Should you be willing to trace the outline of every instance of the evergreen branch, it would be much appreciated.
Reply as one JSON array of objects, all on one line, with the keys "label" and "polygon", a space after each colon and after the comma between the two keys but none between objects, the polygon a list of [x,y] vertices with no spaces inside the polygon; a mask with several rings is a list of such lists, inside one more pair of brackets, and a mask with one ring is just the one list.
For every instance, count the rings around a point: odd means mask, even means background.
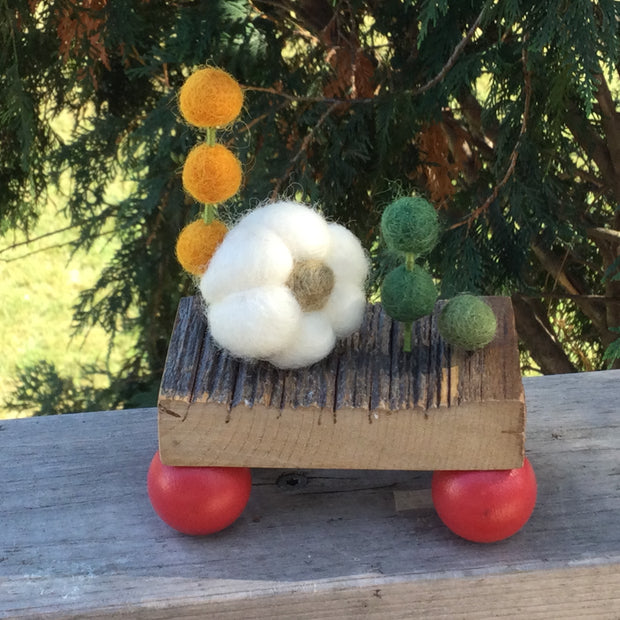
[{"label": "evergreen branch", "polygon": [[595,227],[593,228],[588,228],[586,232],[591,238],[606,241],[611,243],[616,244],[620,243],[620,231],[610,229],[601,227]]},{"label": "evergreen branch", "polygon": [[[22,246],[31,244],[54,235],[60,234],[76,228],[82,227],[84,223],[82,221],[74,224],[71,224],[63,228],[48,232],[35,237],[29,238],[23,241],[11,244],[10,246],[0,249],[0,254],[10,251]],[[114,209],[110,207],[94,219],[96,220],[105,219],[111,215]],[[11,262],[14,260],[19,260],[19,258],[6,260],[2,259],[5,262]],[[50,248],[61,247],[63,245],[55,245],[53,246],[49,246]],[[23,257],[31,255],[26,253]]]},{"label": "evergreen branch", "polygon": [[81,225],[82,223],[70,225],[65,227],[54,231],[48,232],[33,238],[29,238],[25,240],[20,242],[14,243],[4,248],[0,249],[0,254],[13,250],[24,245],[29,245],[45,238],[68,231]]},{"label": "evergreen branch", "polygon": [[[423,94],[435,86],[442,81],[453,66],[467,45],[471,40],[479,27],[486,9],[486,4],[485,4],[464,37],[455,47],[450,56],[442,68],[436,75],[423,85],[412,90],[404,91],[404,94],[415,96]],[[354,98],[336,98],[297,96],[273,88],[243,85],[244,90],[262,92],[275,95],[286,99],[291,102],[322,103],[370,103],[375,101],[376,97]]]},{"label": "evergreen branch", "polygon": [[[153,80],[154,79],[160,83],[169,90],[170,89],[170,85],[168,69],[168,65],[167,61],[162,63],[163,76],[157,75],[153,75]],[[144,67],[147,67],[147,63],[144,59],[139,53],[134,45],[132,45],[128,57],[133,58],[141,65]]]},{"label": "evergreen branch", "polygon": [[562,287],[572,295],[576,303],[600,333],[604,335],[607,331],[607,325],[605,313],[591,303],[584,295],[583,291],[588,289],[585,283],[578,281],[577,277],[566,272],[565,267],[565,259],[560,261],[556,255],[534,242],[531,246],[536,257],[546,272],[550,274]]},{"label": "evergreen branch", "polygon": [[298,151],[292,159],[290,164],[283,176],[278,180],[271,194],[271,198],[272,200],[276,199],[283,183],[290,175],[294,169],[296,164],[301,157],[308,149],[315,134],[335,109],[341,105],[341,101],[337,101],[332,104],[322,115],[312,129],[304,138]]},{"label": "evergreen branch", "polygon": [[273,114],[271,110],[264,113],[259,116],[257,116],[252,119],[244,124],[237,132],[238,135],[249,132],[253,127],[267,118]]},{"label": "evergreen branch", "polygon": [[525,362],[521,361],[521,370],[524,376],[536,374],[542,375],[543,373],[540,367],[534,365],[530,362]]},{"label": "evergreen branch", "polygon": [[293,103],[323,103],[340,104],[345,103],[349,104],[356,103],[369,103],[374,101],[375,97],[363,98],[321,97],[322,96],[301,96],[293,95],[277,89],[265,87],[242,85],[242,90],[251,91],[262,92],[275,95],[283,98]]},{"label": "evergreen branch", "polygon": [[463,220],[452,225],[449,229],[454,229],[465,225],[469,228],[478,217],[487,211],[490,206],[498,196],[500,191],[506,184],[512,176],[516,167],[521,141],[527,130],[527,125],[531,101],[532,90],[531,83],[531,76],[527,66],[527,52],[524,46],[522,50],[522,61],[524,73],[524,87],[525,97],[524,106],[520,131],[510,156],[508,167],[502,179],[495,186],[493,190],[485,202],[474,210]]},{"label": "evergreen branch", "polygon": [[[313,43],[317,42],[318,38],[310,32],[307,28],[300,24],[298,20],[294,18],[300,11],[303,12],[303,8],[295,5],[297,4],[293,1],[290,5],[272,0],[261,0],[261,3],[281,11],[285,14],[285,18],[292,23],[296,31],[296,33]],[[277,21],[270,15],[256,6],[256,3],[252,1],[250,5],[254,11],[255,11],[264,18],[277,24]]]},{"label": "evergreen branch", "polygon": [[[60,243],[33,250],[17,257],[6,259],[0,259],[0,263],[1,262],[9,263],[21,260],[28,257],[35,255],[39,253],[70,246],[75,243],[75,240],[71,240],[64,242]],[[100,238],[114,234],[117,231],[111,230],[97,235],[97,238]],[[55,234],[54,232],[49,234]],[[68,227],[73,228],[74,226]]]},{"label": "evergreen branch", "polygon": [[482,121],[483,109],[480,103],[469,89],[463,89],[458,93],[457,97],[460,107],[452,108],[456,111],[460,112],[464,117],[470,129],[471,136],[479,151],[490,157],[493,153],[493,146],[497,141],[499,128],[496,122],[491,123],[486,119],[484,126]]},{"label": "evergreen branch", "polygon": [[7,0],[3,0],[2,5],[7,19],[9,34],[11,41],[11,45],[14,57],[15,63],[15,69],[18,80],[22,81],[21,78],[19,68],[19,57],[12,16],[10,10]]},{"label": "evergreen branch", "polygon": [[596,130],[580,112],[574,101],[569,101],[567,112],[565,117],[566,125],[576,141],[590,159],[594,161],[599,170],[604,183],[609,186],[612,186],[614,182],[614,171],[608,147]]},{"label": "evergreen branch", "polygon": [[[589,191],[594,194],[600,195],[607,191],[607,189],[602,178],[591,172],[571,162],[567,162],[563,171],[557,173],[557,178],[564,180],[569,180],[579,178],[586,184],[588,184]],[[583,163],[587,165],[588,161]]]},{"label": "evergreen branch", "polygon": [[568,257],[568,251],[560,261],[558,256],[552,252],[548,251],[536,242],[532,242],[531,247],[534,254],[547,273],[551,275],[554,279],[553,289],[558,283],[572,295],[579,297],[586,288],[583,282],[575,282],[565,270],[566,261]]},{"label": "evergreen branch", "polygon": [[548,317],[546,309],[540,301],[515,292],[511,297],[515,318],[516,327],[520,338],[528,343],[529,354],[540,367],[541,371],[545,374],[570,373],[577,370],[568,357],[557,337],[555,330]]},{"label": "evergreen branch", "polygon": [[[249,121],[244,123],[242,126],[235,130],[236,136],[249,132],[253,127],[271,116],[275,115],[278,111],[286,106],[286,103],[281,103],[275,110],[271,109],[264,113],[260,115],[255,117]],[[234,144],[236,138],[232,137],[224,143],[227,146]]]},{"label": "evergreen branch", "polygon": [[455,47],[452,53],[438,74],[422,86],[410,92],[413,96],[422,94],[426,92],[443,80],[447,74],[454,65],[466,46],[472,39],[481,22],[486,9],[486,4],[485,4],[465,36]]},{"label": "evergreen branch", "polygon": [[[601,122],[611,162],[614,183],[612,185],[616,200],[620,202],[620,115],[616,110],[616,105],[604,75],[601,73],[594,76],[598,82],[598,87],[595,94],[598,103],[600,107]],[[620,223],[620,216],[617,222]]]},{"label": "evergreen branch", "polygon": [[534,293],[530,292],[519,292],[518,294],[524,298],[533,299],[543,298],[544,299],[556,299],[560,300],[564,299],[571,300],[584,300],[601,303],[602,304],[620,304],[620,297],[612,297],[604,295],[590,294],[572,294],[564,293],[542,292],[538,292]]}]

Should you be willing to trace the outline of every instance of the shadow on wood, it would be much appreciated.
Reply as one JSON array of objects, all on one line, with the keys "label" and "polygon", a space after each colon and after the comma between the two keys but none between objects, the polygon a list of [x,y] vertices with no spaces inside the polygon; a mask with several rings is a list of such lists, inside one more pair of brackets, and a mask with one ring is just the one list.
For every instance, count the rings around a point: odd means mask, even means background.
[{"label": "shadow on wood", "polygon": [[327,358],[308,368],[284,371],[264,362],[250,362],[233,358],[212,341],[199,296],[181,299],[170,344],[158,402],[158,425],[161,460],[168,465],[367,469],[501,469],[521,466],[524,453],[525,407],[513,313],[509,297],[487,297],[499,321],[495,339],[484,349],[470,353],[449,346],[437,332],[437,318],[443,302],[438,302],[432,315],[413,323],[411,353],[403,353],[403,327],[386,315],[380,305],[368,305],[360,331],[340,343]]}]

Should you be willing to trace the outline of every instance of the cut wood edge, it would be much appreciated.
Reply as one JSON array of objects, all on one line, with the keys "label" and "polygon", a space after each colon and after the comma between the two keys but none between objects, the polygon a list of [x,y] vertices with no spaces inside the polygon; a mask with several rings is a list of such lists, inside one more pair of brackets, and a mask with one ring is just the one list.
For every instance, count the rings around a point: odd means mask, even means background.
[{"label": "cut wood edge", "polygon": [[161,400],[158,420],[160,455],[165,464],[179,466],[215,466],[269,468],[433,470],[444,469],[509,469],[522,466],[524,455],[525,407],[523,399],[469,403],[453,408],[443,407],[432,410],[382,411],[366,412],[351,408],[340,409],[336,412],[316,407],[277,409],[256,405],[252,407],[241,405],[231,410],[206,402],[185,403]]}]

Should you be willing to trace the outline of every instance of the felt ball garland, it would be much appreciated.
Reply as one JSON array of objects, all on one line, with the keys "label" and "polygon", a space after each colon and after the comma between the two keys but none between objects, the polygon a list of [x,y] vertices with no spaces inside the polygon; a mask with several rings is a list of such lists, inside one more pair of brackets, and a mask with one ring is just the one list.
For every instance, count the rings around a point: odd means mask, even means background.
[{"label": "felt ball garland", "polygon": [[215,219],[208,224],[202,219],[198,219],[185,226],[177,238],[176,252],[177,258],[182,267],[188,272],[197,276],[202,275],[215,251],[223,240],[228,231],[226,225],[220,221]]},{"label": "felt ball garland", "polygon": [[199,276],[205,272],[210,260],[227,233],[227,227],[214,217],[217,205],[229,199],[238,192],[242,178],[241,163],[229,149],[216,141],[218,127],[226,126],[236,119],[243,107],[243,93],[237,81],[231,75],[218,68],[208,67],[199,70],[190,75],[181,88],[178,101],[180,113],[187,122],[206,132],[205,139],[192,149],[187,157],[182,170],[182,182],[185,189],[195,200],[205,204],[202,219],[192,222],[181,231],[176,243],[176,255],[182,267],[192,275]]},{"label": "felt ball garland", "polygon": [[188,123],[201,128],[225,126],[237,118],[243,105],[243,93],[239,85],[233,77],[221,69],[209,67],[195,72],[186,80],[179,93],[179,108],[182,115]]},{"label": "felt ball garland", "polygon": [[203,143],[193,148],[187,156],[182,173],[182,179],[185,189],[199,202],[214,204],[223,202],[238,192],[241,181],[241,165],[237,158],[227,148],[220,144],[209,145]]},{"label": "felt ball garland", "polygon": [[437,291],[432,278],[428,272],[419,265],[415,265],[410,269],[403,264],[389,272],[385,278],[381,288],[381,298],[384,309],[393,319],[406,323],[410,323],[432,312],[437,298]]},{"label": "felt ball garland", "polygon": [[461,294],[448,301],[441,312],[438,321],[438,328],[443,338],[451,344],[469,350],[474,350],[484,347],[492,341],[495,335],[497,327],[497,322],[494,312],[488,304],[478,297],[470,294]]},{"label": "felt ball garland", "polygon": [[[423,268],[416,264],[416,258],[433,250],[439,238],[439,224],[437,214],[433,206],[420,195],[396,198],[384,211],[381,218],[381,234],[388,248],[404,256],[404,263],[389,272],[385,277],[381,287],[381,300],[386,313],[394,319],[405,323],[403,351],[411,351],[412,323],[433,311],[437,296],[437,291],[432,278]],[[497,320],[491,307],[479,297],[469,294],[460,294],[447,302],[440,314],[438,321],[438,329],[443,338],[450,344],[470,351],[484,347],[493,340],[497,327]]]},{"label": "felt ball garland", "polygon": [[439,226],[437,214],[433,206],[421,196],[408,196],[399,198],[393,202],[384,210],[381,220],[381,230],[386,243],[390,249],[405,253],[411,253],[417,256],[425,254],[432,250],[438,241],[439,233]]},{"label": "felt ball garland", "polygon": [[439,233],[439,223],[434,207],[423,198],[418,196],[398,198],[384,210],[381,220],[381,232],[388,248],[404,255],[404,263],[387,274],[381,286],[381,299],[385,310],[392,318],[405,324],[403,349],[407,352],[411,351],[411,342],[412,322],[432,312],[437,298],[437,290],[430,274],[415,262],[417,257],[431,251],[438,241]]}]

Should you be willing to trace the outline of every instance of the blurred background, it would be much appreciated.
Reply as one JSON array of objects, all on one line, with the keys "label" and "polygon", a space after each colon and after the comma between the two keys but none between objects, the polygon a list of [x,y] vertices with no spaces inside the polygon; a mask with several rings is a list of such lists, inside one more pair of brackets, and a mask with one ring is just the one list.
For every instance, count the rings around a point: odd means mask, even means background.
[{"label": "blurred background", "polygon": [[273,196],[287,196],[316,204],[332,219],[350,227],[373,256],[370,296],[394,260],[381,244],[377,224],[383,208],[396,196],[418,192],[432,201],[439,213],[444,234],[427,263],[445,298],[464,291],[512,296],[525,374],[581,372],[620,366],[620,213],[619,12],[614,0],[511,0],[481,2],[477,0],[180,0],[0,0],[0,418],[154,405],[179,297],[196,292],[195,282],[176,263],[174,247],[177,234],[200,210],[181,188],[180,171],[187,153],[201,135],[181,120],[175,103],[179,88],[191,71],[209,64],[227,69],[245,88],[245,106],[239,121],[218,135],[241,159],[246,174],[241,192],[221,208],[227,220]]}]

